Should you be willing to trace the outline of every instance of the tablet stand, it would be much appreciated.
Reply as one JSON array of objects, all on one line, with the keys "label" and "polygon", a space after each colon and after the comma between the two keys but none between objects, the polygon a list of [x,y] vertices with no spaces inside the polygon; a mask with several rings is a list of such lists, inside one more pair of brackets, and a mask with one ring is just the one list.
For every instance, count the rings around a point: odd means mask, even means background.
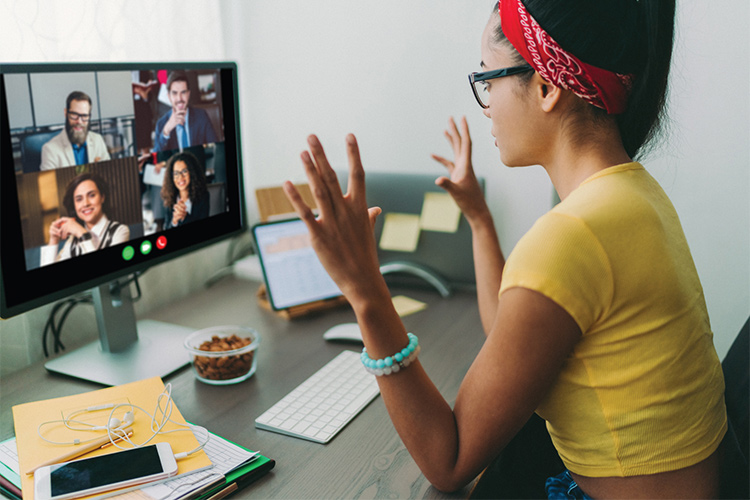
[{"label": "tablet stand", "polygon": [[343,306],[349,303],[343,295],[329,299],[320,300],[279,310],[274,310],[269,301],[265,284],[261,284],[256,294],[258,302],[264,309],[275,312],[278,315],[286,319],[292,319]]}]

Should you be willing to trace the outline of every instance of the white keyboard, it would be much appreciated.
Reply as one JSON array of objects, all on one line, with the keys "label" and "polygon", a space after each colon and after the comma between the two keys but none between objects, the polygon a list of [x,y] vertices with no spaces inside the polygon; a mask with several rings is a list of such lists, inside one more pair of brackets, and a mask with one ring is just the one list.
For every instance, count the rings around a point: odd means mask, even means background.
[{"label": "white keyboard", "polygon": [[257,428],[272,431],[321,443],[327,443],[368,404],[380,393],[375,376],[367,372],[361,362],[360,353],[348,350],[342,352],[257,418],[255,424]]}]

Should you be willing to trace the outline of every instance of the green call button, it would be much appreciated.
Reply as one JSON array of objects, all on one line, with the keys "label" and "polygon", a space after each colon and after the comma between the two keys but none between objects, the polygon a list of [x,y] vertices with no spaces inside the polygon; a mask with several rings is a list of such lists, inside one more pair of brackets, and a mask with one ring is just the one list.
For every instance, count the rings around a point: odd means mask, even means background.
[{"label": "green call button", "polygon": [[125,261],[129,261],[133,258],[135,254],[135,249],[131,246],[129,245],[124,248],[122,252],[122,256]]},{"label": "green call button", "polygon": [[148,255],[151,251],[153,247],[152,246],[151,242],[147,240],[146,240],[141,243],[140,251],[141,250],[142,255]]}]

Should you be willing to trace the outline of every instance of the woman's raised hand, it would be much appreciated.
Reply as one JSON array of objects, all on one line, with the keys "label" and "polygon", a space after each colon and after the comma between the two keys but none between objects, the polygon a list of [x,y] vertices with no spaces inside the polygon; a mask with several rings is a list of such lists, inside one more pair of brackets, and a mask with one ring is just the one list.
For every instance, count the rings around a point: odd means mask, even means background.
[{"label": "woman's raised hand", "polygon": [[182,200],[178,200],[178,202],[173,206],[173,210],[172,225],[177,226],[180,222],[186,218],[187,214],[187,208],[185,202]]},{"label": "woman's raised hand", "polygon": [[435,183],[450,194],[470,222],[474,216],[486,211],[486,205],[481,187],[475,175],[471,161],[472,145],[466,118],[462,117],[460,124],[460,132],[453,118],[449,122],[449,128],[444,133],[453,150],[455,160],[451,161],[441,156],[433,154],[432,158],[446,167],[449,175],[439,177]]},{"label": "woman's raised hand", "polygon": [[358,301],[367,301],[373,294],[382,293],[382,287],[378,286],[383,280],[380,272],[373,230],[374,223],[381,210],[377,208],[368,209],[365,194],[365,177],[355,136],[349,134],[346,139],[349,168],[347,192],[343,195],[336,175],[328,161],[322,146],[315,135],[308,136],[309,151],[302,152],[301,157],[313,196],[319,212],[317,217],[302,199],[297,189],[288,180],[284,185],[285,193],[300,217],[307,225],[311,238],[312,245],[324,267],[353,306]]}]

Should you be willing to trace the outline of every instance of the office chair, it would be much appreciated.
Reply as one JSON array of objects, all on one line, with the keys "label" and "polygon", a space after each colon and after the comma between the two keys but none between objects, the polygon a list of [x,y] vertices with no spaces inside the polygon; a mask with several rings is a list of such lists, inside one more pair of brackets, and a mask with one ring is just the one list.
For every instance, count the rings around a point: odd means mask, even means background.
[{"label": "office chair", "polygon": [[470,500],[489,499],[535,499],[548,498],[545,489],[545,480],[560,473],[566,469],[552,442],[543,419],[534,413],[527,422],[503,450],[482,473],[475,482],[469,495]]},{"label": "office chair", "polygon": [[225,183],[213,183],[207,185],[209,193],[209,216],[211,216],[225,212],[227,208],[226,206]]},{"label": "office chair", "polygon": [[721,488],[721,498],[750,498],[750,472],[748,465],[750,458],[748,451],[750,444],[750,412],[749,408],[750,386],[750,317],[739,332],[722,363],[725,382],[725,397],[729,427],[722,444],[722,463],[720,480]]},{"label": "office chair", "polygon": [[[557,475],[565,469],[551,441],[544,420],[534,414],[496,459],[489,465],[476,481],[469,495],[470,499],[546,498],[544,487],[546,478]],[[720,498],[729,499],[750,498],[750,471],[748,467],[748,447],[750,443],[749,400],[750,390],[750,343],[749,339],[750,317],[740,331],[722,363],[725,381],[725,396],[728,420],[728,430],[721,444]]]},{"label": "office chair", "polygon": [[61,132],[57,130],[28,135],[21,140],[22,161],[24,173],[36,172],[40,170],[41,160],[41,152],[43,145],[55,136]]}]

